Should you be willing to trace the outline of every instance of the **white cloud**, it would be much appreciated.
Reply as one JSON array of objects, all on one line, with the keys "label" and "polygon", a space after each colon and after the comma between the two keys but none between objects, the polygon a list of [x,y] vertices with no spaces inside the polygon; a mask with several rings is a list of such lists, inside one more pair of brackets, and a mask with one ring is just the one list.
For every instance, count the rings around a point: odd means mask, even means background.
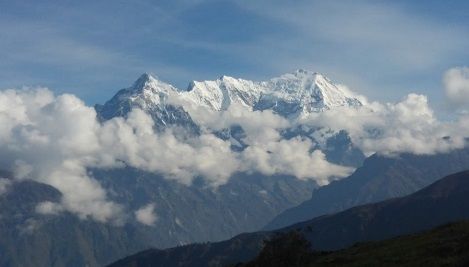
[{"label": "white cloud", "polygon": [[330,163],[325,159],[325,155],[319,150],[311,151],[312,144],[310,140],[302,140],[299,138],[295,138],[288,140],[278,140],[261,145],[247,147],[243,154],[246,170],[256,170],[264,174],[269,175],[280,173],[292,175],[302,179],[313,179],[321,185],[325,185],[329,182],[329,178],[334,177],[344,177],[350,174],[354,169]]},{"label": "white cloud", "polygon": [[155,205],[154,203],[150,203],[135,211],[135,216],[137,221],[145,225],[152,226],[154,225],[158,218],[155,212]]},{"label": "white cloud", "polygon": [[71,95],[62,95],[55,98],[50,91],[43,89],[27,91],[16,91],[12,90],[0,91],[0,121],[5,127],[0,128],[0,147],[3,164],[15,170],[16,179],[30,178],[53,186],[63,193],[61,204],[64,209],[74,212],[82,218],[92,218],[99,221],[107,221],[117,217],[121,211],[120,206],[107,200],[106,193],[96,181],[87,175],[86,167],[100,164],[93,155],[99,151],[100,147],[96,133],[100,126],[96,119],[96,114],[93,108],[85,106],[82,101]]},{"label": "white cloud", "polygon": [[[349,175],[353,169],[328,162],[323,154],[311,140],[298,137],[286,140],[281,137],[280,131],[299,124],[326,128],[338,131],[344,129],[350,134],[353,143],[367,153],[377,152],[390,155],[406,152],[418,154],[430,154],[465,147],[469,116],[462,116],[455,122],[440,122],[428,104],[428,99],[424,95],[410,94],[397,104],[370,102],[361,97],[366,105],[360,108],[339,108],[312,115],[299,121],[292,122],[269,111],[251,111],[245,107],[233,105],[226,111],[212,113],[196,108],[188,109],[194,120],[202,126],[202,135],[193,137],[179,134],[181,129],[168,129],[162,132],[153,132],[154,122],[148,114],[138,109],[131,111],[126,118],[119,117],[100,123],[96,118],[96,111],[74,96],[67,94],[56,96],[46,89],[0,91],[0,165],[14,171],[16,179],[32,179],[54,186],[63,194],[60,203],[45,202],[37,206],[37,213],[54,214],[63,211],[70,211],[82,218],[90,218],[102,222],[120,220],[123,216],[123,210],[120,205],[109,200],[105,189],[87,172],[87,168],[119,168],[127,165],[151,172],[162,174],[166,178],[190,185],[195,177],[202,177],[213,187],[225,184],[235,172],[259,172],[266,175],[283,174],[295,176],[301,179],[311,179],[322,185],[327,184],[332,179]],[[219,139],[212,131],[239,125],[244,131],[242,141],[248,147],[240,152],[233,152],[230,146],[235,141]],[[456,80],[461,80],[461,73],[456,73]]]},{"label": "white cloud", "polygon": [[1,195],[7,192],[8,187],[11,185],[11,180],[10,180],[6,178],[0,178],[0,195]]},{"label": "white cloud", "polygon": [[235,125],[239,126],[245,131],[245,137],[241,140],[248,146],[244,151],[237,155],[239,166],[237,170],[251,172],[256,171],[266,175],[281,174],[286,174],[295,176],[301,179],[312,179],[322,185],[327,184],[332,177],[345,177],[354,169],[329,163],[322,152],[318,150],[312,152],[313,143],[309,140],[304,140],[297,138],[283,141],[279,131],[293,126],[295,122],[290,122],[286,119],[278,115],[274,114],[271,110],[257,111],[250,110],[244,106],[232,103],[228,109],[224,111],[215,113],[201,108],[189,108],[190,114],[198,124],[206,126],[211,130],[215,129],[218,130]]},{"label": "white cloud", "polygon": [[217,138],[211,134],[204,134],[199,137],[187,139],[183,142],[177,138],[171,129],[159,134],[154,133],[152,128],[153,122],[149,116],[140,110],[134,110],[126,119],[118,118],[105,122],[101,129],[99,137],[102,147],[100,156],[104,164],[113,164],[117,161],[122,161],[132,166],[154,172],[161,172],[171,179],[175,179],[185,184],[190,184],[195,176],[203,176],[214,185],[223,184],[238,167],[238,161],[230,149],[230,143]]},{"label": "white cloud", "polygon": [[469,107],[469,68],[465,67],[457,67],[449,69],[445,72],[443,81],[446,95],[451,103],[457,107]]},{"label": "white cloud", "polygon": [[462,121],[456,122],[440,122],[434,115],[433,110],[429,107],[427,97],[422,95],[410,94],[401,101],[395,104],[382,104],[375,102],[360,108],[341,108],[324,112],[306,119],[303,123],[330,128],[336,130],[344,129],[348,131],[354,144],[368,154],[376,152],[389,155],[402,153],[429,154],[448,151],[452,149],[465,147],[465,132],[459,130],[463,125]]},{"label": "white cloud", "polygon": [[95,109],[87,106],[79,99],[72,95],[67,94],[56,96],[46,89],[21,91],[10,90],[0,91],[0,120],[4,126],[0,130],[0,147],[3,160],[2,164],[14,170],[17,179],[34,179],[55,187],[62,193],[61,203],[42,203],[36,210],[41,213],[55,213],[65,210],[75,213],[81,218],[92,218],[99,221],[109,221],[120,217],[122,212],[121,206],[108,200],[106,192],[97,181],[86,172],[88,167],[107,168],[122,167],[124,163],[134,167],[152,172],[161,173],[167,178],[189,185],[196,176],[203,177],[211,186],[218,186],[226,183],[232,174],[238,171],[257,171],[267,174],[281,173],[295,175],[301,178],[317,179],[319,183],[326,183],[328,176],[345,176],[350,169],[328,163],[320,152],[309,152],[312,145],[309,141],[299,140],[281,141],[278,130],[289,125],[287,121],[269,111],[261,112],[251,112],[234,107],[205,121],[206,127],[221,128],[236,124],[242,126],[247,135],[244,140],[251,148],[241,153],[232,152],[230,140],[224,141],[207,131],[200,136],[187,138],[182,140],[174,134],[172,128],[160,133],[153,132],[153,122],[150,116],[140,110],[134,110],[125,118],[115,118],[103,123],[97,122]]},{"label": "white cloud", "polygon": [[55,215],[59,213],[63,210],[63,208],[60,204],[49,201],[45,201],[38,204],[35,209],[37,213],[44,214],[50,214]]}]

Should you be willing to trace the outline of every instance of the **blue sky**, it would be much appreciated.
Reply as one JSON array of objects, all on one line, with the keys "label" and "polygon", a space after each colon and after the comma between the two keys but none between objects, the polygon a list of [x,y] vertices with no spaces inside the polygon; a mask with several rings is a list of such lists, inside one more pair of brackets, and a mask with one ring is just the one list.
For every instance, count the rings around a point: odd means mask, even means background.
[{"label": "blue sky", "polygon": [[112,96],[118,89],[128,86],[143,72],[150,72],[179,87],[186,87],[190,80],[214,79],[223,74],[255,80],[267,79],[300,68],[321,72],[337,82],[344,84],[374,100],[397,101],[410,91],[428,95],[433,106],[438,110],[444,96],[441,86],[441,76],[447,68],[469,65],[469,1],[263,1],[144,1],[40,1],[0,1],[0,88],[31,86],[46,86],[57,92],[72,92],[90,104],[101,103]]}]

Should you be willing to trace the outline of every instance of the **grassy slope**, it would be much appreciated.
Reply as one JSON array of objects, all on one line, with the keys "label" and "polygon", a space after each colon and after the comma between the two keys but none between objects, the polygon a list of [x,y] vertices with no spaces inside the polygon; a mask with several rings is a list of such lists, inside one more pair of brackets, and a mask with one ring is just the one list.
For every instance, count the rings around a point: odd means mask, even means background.
[{"label": "grassy slope", "polygon": [[310,266],[427,266],[469,266],[469,221],[442,226],[429,231],[418,234],[405,236],[377,242],[362,243],[343,250],[319,255],[314,259]]}]

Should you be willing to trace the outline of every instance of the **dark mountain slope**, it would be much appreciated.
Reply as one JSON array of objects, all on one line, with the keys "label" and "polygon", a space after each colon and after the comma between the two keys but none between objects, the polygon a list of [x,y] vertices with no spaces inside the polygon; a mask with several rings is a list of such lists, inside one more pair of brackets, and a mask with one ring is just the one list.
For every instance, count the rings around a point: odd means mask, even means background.
[{"label": "dark mountain slope", "polygon": [[241,234],[230,240],[215,243],[193,244],[164,250],[152,249],[140,252],[134,255],[130,256],[108,266],[136,266],[140,267],[161,266],[224,266],[231,263],[250,260],[256,256],[258,252],[262,249],[263,241],[270,233],[259,233]]},{"label": "dark mountain slope", "polygon": [[304,230],[305,235],[312,243],[316,249],[325,250],[332,250],[347,247],[359,241],[379,240],[399,235],[408,234],[432,228],[438,225],[463,219],[469,219],[469,170],[448,176],[409,196],[357,207],[332,215],[321,216],[315,219],[291,226],[283,230],[300,228]]},{"label": "dark mountain slope", "polygon": [[250,255],[254,255],[259,252],[263,240],[277,233],[288,232],[294,230],[301,232],[312,244],[314,250],[331,250],[344,248],[358,242],[374,240],[379,240],[426,230],[449,222],[469,219],[469,170],[448,176],[409,196],[356,207],[336,214],[323,216],[278,230],[274,232],[261,232],[241,235],[227,241],[210,244],[191,245],[165,250],[149,250],[144,253],[128,257],[111,265],[112,267],[129,266],[222,266],[244,261]]},{"label": "dark mountain slope", "polygon": [[363,166],[357,169],[350,177],[337,181],[313,191],[312,197],[298,206],[287,210],[279,215],[263,228],[267,230],[276,229],[322,215],[341,211],[351,207],[363,204],[376,202],[395,197],[405,196],[416,191],[449,174],[469,169],[469,149],[462,149],[443,154],[429,155],[420,155],[405,154],[392,158],[374,155],[365,160]]},{"label": "dark mountain slope", "polygon": [[191,186],[182,185],[176,181],[169,180],[159,175],[146,172],[133,168],[110,170],[95,170],[94,175],[111,194],[111,198],[118,203],[125,203],[130,209],[135,210],[149,203],[155,203],[155,213],[158,218],[153,227],[138,226],[152,241],[148,243],[147,248],[153,247],[164,248],[196,242],[215,241],[221,241],[243,232],[255,231],[263,226],[275,216],[284,210],[300,203],[309,196],[315,185],[313,181],[302,181],[291,176],[277,175],[270,177],[259,174],[246,174],[238,173],[226,184],[216,189],[208,187],[201,179]]},{"label": "dark mountain slope", "polygon": [[[246,264],[239,264],[235,267],[248,267],[305,266],[346,266],[350,267],[399,266],[465,266],[469,266],[469,221],[465,221],[446,225],[421,233],[380,241],[361,243],[349,248],[333,252],[317,252],[305,251],[302,245],[306,242],[292,238],[293,234],[282,235],[269,242],[256,259]],[[275,247],[272,254],[272,244],[276,242],[288,245]],[[271,247],[271,251],[266,251],[267,245]]]},{"label": "dark mountain slope", "polygon": [[[215,190],[206,186],[201,182],[190,187],[164,178],[160,176],[130,168],[111,170],[89,170],[108,191],[110,198],[124,206],[129,216],[125,225],[104,224],[89,220],[82,220],[72,214],[42,215],[35,211],[36,205],[43,201],[59,202],[61,197],[61,193],[51,186],[31,181],[13,181],[0,196],[0,266],[68,266],[102,266],[116,260],[120,257],[153,247],[164,248],[192,242],[217,241],[229,238],[241,232],[252,231],[259,228],[284,209],[296,205],[309,196],[314,186],[312,181],[307,182],[288,176],[237,175],[227,184]],[[143,225],[135,220],[132,212],[149,203],[155,203],[155,212],[158,218],[154,226]],[[1,177],[12,177],[8,172],[1,172]]]},{"label": "dark mountain slope", "polygon": [[4,267],[11,266],[74,266],[78,267],[85,266],[100,266],[104,263],[114,260],[116,255],[144,249],[147,238],[143,235],[133,232],[128,228],[95,222],[88,220],[81,220],[75,216],[66,213],[59,216],[46,216],[36,213],[35,208],[37,204],[43,201],[58,202],[61,196],[60,192],[51,186],[31,181],[16,181],[11,184],[6,192],[0,195],[0,266]]}]

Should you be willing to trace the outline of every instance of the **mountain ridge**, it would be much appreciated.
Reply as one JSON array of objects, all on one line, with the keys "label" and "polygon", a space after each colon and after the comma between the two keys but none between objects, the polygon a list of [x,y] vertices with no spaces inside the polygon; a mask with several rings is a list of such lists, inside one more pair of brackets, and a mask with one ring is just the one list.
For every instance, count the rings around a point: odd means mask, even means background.
[{"label": "mountain ridge", "polygon": [[[118,259],[123,255],[134,253],[150,247],[165,248],[195,242],[216,241],[225,239],[242,232],[255,230],[261,227],[282,210],[298,204],[309,196],[314,186],[313,182],[302,181],[293,177],[283,176],[268,177],[259,175],[250,175],[238,176],[227,184],[220,186],[216,192],[201,184],[187,186],[177,182],[168,180],[158,175],[132,168],[106,170],[101,168],[88,170],[100,184],[108,190],[110,199],[122,205],[129,214],[123,226],[81,219],[69,212],[54,214],[42,214],[36,211],[37,204],[47,201],[57,203],[63,195],[52,186],[28,180],[14,180],[0,196],[0,266],[40,266],[61,267],[102,266]],[[157,218],[153,225],[144,225],[131,213],[147,204],[154,204],[154,213]],[[0,171],[2,178],[12,178],[11,173]]]},{"label": "mountain ridge", "polygon": [[164,250],[147,250],[125,258],[113,263],[108,267],[145,266],[227,266],[254,258],[261,249],[263,240],[268,239],[278,233],[286,233],[294,230],[299,232],[310,242],[315,250],[335,250],[345,248],[357,242],[380,240],[423,231],[450,222],[469,219],[469,171],[464,171],[444,177],[437,181],[413,194],[407,196],[359,206],[334,214],[321,216],[277,230],[269,232],[264,231],[242,234],[225,241],[206,244],[196,244]]},{"label": "mountain ridge", "polygon": [[452,173],[469,169],[469,149],[460,149],[446,153],[417,156],[410,154],[402,154],[397,157],[391,158],[380,156],[376,154],[366,159],[363,165],[347,178],[332,182],[327,186],[319,188],[312,193],[312,197],[298,206],[284,211],[262,229],[269,230],[284,227],[291,224],[326,214],[338,212],[357,205],[380,201],[390,198],[403,196],[414,192],[426,186],[445,175]]},{"label": "mountain ridge", "polygon": [[425,231],[378,241],[362,242],[341,250],[323,252],[311,251],[310,243],[299,234],[294,231],[278,235],[268,241],[258,256],[253,260],[244,264],[240,263],[233,266],[242,267],[268,266],[272,267],[295,266],[312,266],[316,267],[323,266],[347,266],[351,267],[376,266],[390,267],[399,266],[467,266],[469,262],[469,223],[466,219],[433,228]]},{"label": "mountain ridge", "polygon": [[[257,82],[224,75],[215,80],[199,81],[191,81],[186,90],[181,90],[146,73],[142,74],[130,87],[120,90],[113,98],[102,105],[96,105],[96,109],[102,119],[109,119],[116,116],[125,116],[132,108],[137,107],[155,114],[157,124],[173,124],[165,113],[176,113],[174,121],[191,121],[190,116],[184,106],[184,102],[213,111],[221,111],[226,110],[233,104],[237,104],[252,110],[265,110],[269,109],[284,117],[297,117],[305,114],[319,112],[341,106],[356,107],[364,105],[359,100],[341,89],[325,76],[319,73],[299,69],[292,73],[284,74],[266,81]],[[171,101],[171,99],[179,99],[179,101]]]}]

